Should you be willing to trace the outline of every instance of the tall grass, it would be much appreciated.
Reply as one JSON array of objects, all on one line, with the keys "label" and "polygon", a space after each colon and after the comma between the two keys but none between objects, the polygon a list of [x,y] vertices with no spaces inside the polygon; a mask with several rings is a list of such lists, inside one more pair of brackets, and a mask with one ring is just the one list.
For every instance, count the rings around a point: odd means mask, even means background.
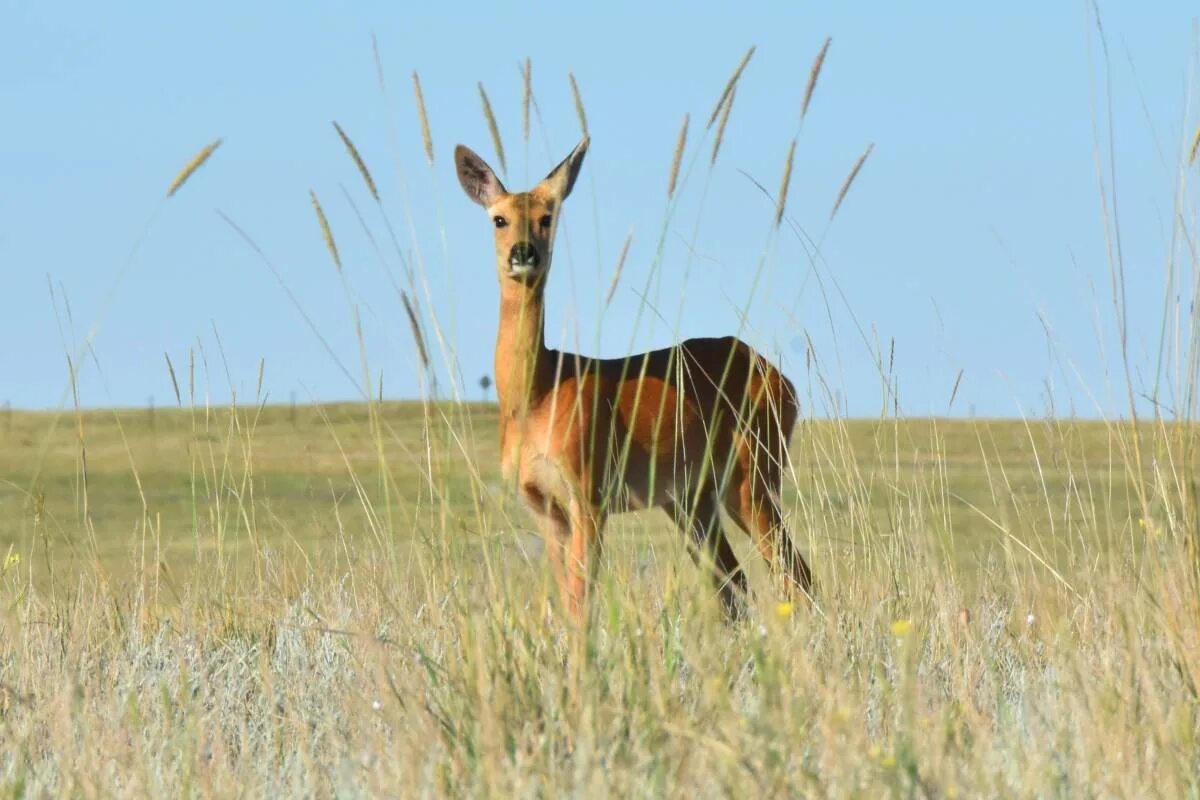
[{"label": "tall grass", "polygon": [[[396,530],[381,530],[370,481],[371,435],[361,412],[321,412],[302,424],[328,440],[322,459],[346,458],[341,502],[328,501],[320,541],[295,520],[276,532],[275,498],[250,486],[281,488],[268,478],[298,436],[278,411],[196,409],[194,511],[200,518],[193,566],[177,573],[179,534],[107,576],[73,564],[61,549],[46,555],[59,566],[52,586],[38,572],[44,548],[65,545],[47,531],[4,570],[0,688],[4,786],[29,793],[344,793],[527,794],[568,792],[673,795],[740,793],[1092,794],[1184,796],[1195,789],[1197,646],[1195,565],[1173,493],[1156,494],[1162,513],[1106,540],[1107,466],[1082,463],[1112,441],[1105,429],[1033,425],[1034,445],[1018,454],[986,435],[1020,436],[1020,426],[953,423],[806,424],[795,455],[800,481],[788,500],[794,529],[805,531],[820,580],[819,613],[778,605],[756,566],[754,619],[729,626],[673,533],[631,519],[612,530],[591,627],[584,636],[563,621],[526,524],[503,493],[494,492],[490,445],[417,491],[394,491]],[[983,473],[1058,452],[1061,466],[1046,469],[1047,491],[989,476],[996,503],[972,511],[955,501],[973,479],[958,463],[974,431]],[[383,412],[390,466],[399,478],[423,471],[410,451],[422,429],[442,449],[451,433],[410,410]],[[1005,528],[973,575],[956,557],[955,527],[975,512]],[[1065,553],[1044,552],[1064,577],[1056,579],[1014,542],[1036,547],[1044,503],[1079,507],[1056,518]],[[115,542],[110,564],[121,564],[132,545]],[[176,436],[169,415],[158,427]],[[1124,552],[1121,535],[1140,540]],[[442,451],[441,464],[464,457]]]},{"label": "tall grass", "polygon": [[[1194,405],[1177,416],[1087,424],[1066,420],[803,420],[795,436],[785,497],[789,521],[817,571],[818,599],[812,610],[777,601],[757,559],[745,556],[756,591],[749,621],[729,625],[665,519],[644,515],[613,520],[588,627],[574,629],[556,606],[536,535],[497,474],[494,407],[465,404],[388,405],[374,399],[364,354],[364,409],[314,406],[300,420],[260,401],[216,409],[197,398],[193,365],[180,412],[159,414],[151,432],[128,412],[79,413],[71,436],[54,430],[45,415],[23,415],[0,440],[0,500],[13,540],[0,572],[0,786],[11,795],[335,794],[488,796],[603,795],[1193,796],[1200,793],[1200,570]],[[736,70],[709,122],[723,128],[752,49]],[[667,192],[670,201],[688,188],[681,132]],[[407,293],[402,302],[428,369],[420,323]],[[810,353],[811,392],[834,382]],[[503,152],[497,121],[479,86],[496,151]],[[806,408],[831,408],[831,392],[807,396]],[[1197,353],[1178,353],[1195,388]],[[337,130],[365,178],[367,159]],[[770,212],[784,219],[787,177]],[[1194,286],[1200,266],[1193,254],[1181,267]],[[1179,339],[1196,347],[1194,314]],[[837,195],[834,211],[848,190],[866,153]],[[334,240],[313,194],[323,238]]]}]

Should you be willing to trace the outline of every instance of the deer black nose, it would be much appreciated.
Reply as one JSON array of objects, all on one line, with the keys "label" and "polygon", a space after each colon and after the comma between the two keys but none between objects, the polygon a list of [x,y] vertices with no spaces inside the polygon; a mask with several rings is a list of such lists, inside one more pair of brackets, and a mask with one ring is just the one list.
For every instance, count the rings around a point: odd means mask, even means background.
[{"label": "deer black nose", "polygon": [[537,269],[539,261],[538,251],[529,243],[517,243],[511,248],[509,260],[512,266],[518,265]]}]

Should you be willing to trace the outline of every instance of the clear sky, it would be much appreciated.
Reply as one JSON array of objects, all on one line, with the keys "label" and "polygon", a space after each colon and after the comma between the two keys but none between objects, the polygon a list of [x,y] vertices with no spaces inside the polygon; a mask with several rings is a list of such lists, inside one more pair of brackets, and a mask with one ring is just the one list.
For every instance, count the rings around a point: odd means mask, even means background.
[{"label": "clear sky", "polygon": [[[565,216],[548,294],[548,342],[610,357],[670,343],[675,337],[739,333],[783,364],[819,415],[834,396],[850,415],[878,415],[885,400],[877,353],[897,379],[901,414],[1119,413],[1123,394],[1096,150],[1107,190],[1115,180],[1129,317],[1129,351],[1137,388],[1171,403],[1172,364],[1158,365],[1164,311],[1187,313],[1191,290],[1167,291],[1169,256],[1186,251],[1174,221],[1182,158],[1200,117],[1195,63],[1197,7],[1191,2],[1101,3],[1111,76],[1086,3],[752,4],[609,2],[586,14],[582,4],[206,3],[3,3],[0,57],[0,402],[28,408],[58,407],[67,398],[68,362],[95,332],[78,381],[85,406],[174,404],[164,353],[170,355],[186,392],[189,352],[195,356],[198,398],[253,400],[259,379],[270,402],[361,398],[362,371],[352,309],[359,309],[372,382],[389,398],[416,397],[422,389],[415,351],[397,289],[413,269],[423,324],[442,323],[446,350],[431,341],[441,393],[480,397],[478,377],[490,371],[498,307],[489,222],[456,185],[453,145],[465,142],[498,167],[475,84],[484,82],[507,150],[509,189],[533,184],[576,143],[580,130],[566,74],[575,72],[593,142]],[[716,165],[709,170],[713,134],[703,126],[734,67],[751,44],[758,48],[741,81]],[[799,135],[787,214],[796,223],[771,236],[773,205],[745,175],[776,192],[789,142]],[[679,201],[669,207],[664,186],[683,114],[692,118]],[[375,206],[331,126],[334,119],[352,136],[379,184],[383,211]],[[197,150],[217,136],[225,143],[179,194],[165,202],[165,187]],[[311,188],[325,207],[346,267],[344,287],[323,245],[308,193]],[[420,72],[436,151],[432,168],[424,158],[410,75]],[[521,64],[529,56],[538,111],[528,145],[521,139]],[[833,40],[807,119],[797,124],[809,67],[827,35]],[[830,207],[847,172],[870,142],[875,148],[831,225]],[[628,232],[634,241],[611,306],[602,301]],[[218,210],[246,231],[280,276],[220,217]],[[1191,236],[1197,234],[1194,189],[1181,213]],[[371,35],[377,38],[387,91],[377,81]],[[816,260],[796,230],[821,243]]]}]

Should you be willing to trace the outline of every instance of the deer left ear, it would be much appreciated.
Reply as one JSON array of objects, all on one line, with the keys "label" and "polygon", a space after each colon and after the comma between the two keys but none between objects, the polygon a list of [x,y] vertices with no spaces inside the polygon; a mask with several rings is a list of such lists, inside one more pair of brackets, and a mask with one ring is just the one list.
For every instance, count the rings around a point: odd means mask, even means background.
[{"label": "deer left ear", "polygon": [[486,208],[491,205],[506,191],[503,185],[483,159],[467,147],[460,144],[455,148],[455,160],[457,173],[462,187],[467,195],[473,200]]},{"label": "deer left ear", "polygon": [[561,199],[565,199],[571,192],[579,173],[591,139],[586,135],[568,156],[550,172],[542,183]]}]

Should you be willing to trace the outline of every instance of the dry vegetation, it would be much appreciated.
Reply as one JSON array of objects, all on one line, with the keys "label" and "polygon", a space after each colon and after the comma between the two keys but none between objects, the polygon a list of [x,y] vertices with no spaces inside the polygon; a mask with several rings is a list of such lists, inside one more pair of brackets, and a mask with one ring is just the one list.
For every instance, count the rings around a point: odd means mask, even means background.
[{"label": "dry vegetation", "polygon": [[1073,422],[809,421],[797,435],[788,514],[818,570],[818,608],[781,606],[755,559],[753,618],[728,626],[664,518],[656,513],[622,518],[610,537],[591,628],[571,631],[555,612],[537,541],[496,477],[492,407],[381,406],[377,441],[366,407],[347,406],[156,412],[97,412],[53,422],[53,415],[13,414],[0,429],[0,550],[14,544],[0,584],[0,783],[15,795],[233,793],[542,795],[569,792],[686,796],[755,793],[955,795],[1195,793],[1198,775],[1196,526],[1185,461],[1195,429],[1142,426],[1142,449],[1160,466],[1141,475],[1149,512],[1140,511],[1128,426]]}]

